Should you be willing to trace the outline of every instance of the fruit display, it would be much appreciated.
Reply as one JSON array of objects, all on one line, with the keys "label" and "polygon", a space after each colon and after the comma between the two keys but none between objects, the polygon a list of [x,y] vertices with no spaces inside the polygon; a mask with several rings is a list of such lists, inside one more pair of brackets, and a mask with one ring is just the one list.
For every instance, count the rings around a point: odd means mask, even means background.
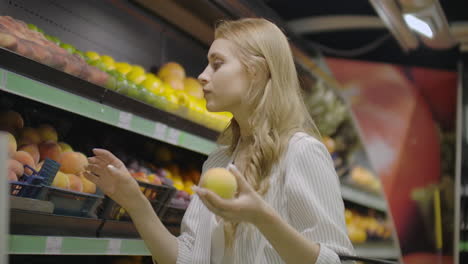
[{"label": "fruit display", "polygon": [[[133,159],[126,165],[131,175],[138,181],[158,185],[165,185],[174,187],[177,191],[171,202],[171,204],[183,209],[187,208],[193,194],[194,194],[192,187],[200,180],[200,172],[196,169],[182,169],[174,163],[170,162],[166,165],[157,167],[157,166],[151,163],[139,161]],[[168,152],[169,150],[161,148],[164,151]]]},{"label": "fruit display", "polygon": [[56,161],[61,164],[60,170],[55,177],[52,186],[64,189],[92,194],[96,193],[96,186],[82,175],[88,163],[87,157],[83,154],[78,152],[74,152],[70,145],[64,142],[57,143],[59,136],[55,128],[48,124],[43,124],[35,128],[31,127],[25,127],[23,118],[18,112],[11,111],[0,112],[0,126],[8,136],[9,140],[9,146],[8,177],[10,181],[16,181],[25,174],[29,175],[33,173],[29,168],[40,170],[42,166],[43,161],[48,158]]},{"label": "fruit display", "polygon": [[378,178],[368,169],[361,166],[356,166],[352,168],[350,175],[350,182],[357,185],[362,188],[377,193],[381,191],[381,184]]},{"label": "fruit display", "polygon": [[8,16],[0,16],[0,46],[15,52],[21,55],[70,74],[81,78],[98,85],[104,86],[109,78],[108,74],[91,65],[88,65],[81,53],[68,44],[60,42],[56,37],[48,36],[35,26],[12,18]]},{"label": "fruit display", "polygon": [[70,44],[64,43],[56,37],[47,35],[35,25],[25,23],[7,16],[0,16],[0,46],[39,62],[125,95],[157,108],[177,115],[215,130],[222,131],[227,125],[232,117],[231,113],[212,113],[207,111],[201,84],[195,78],[187,76],[182,65],[175,62],[169,62],[163,65],[157,73],[146,72],[144,68],[138,65],[132,65],[126,62],[118,62],[108,55],[102,55],[92,51],[82,52]]},{"label": "fruit display", "polygon": [[352,242],[357,244],[366,242],[371,241],[381,241],[390,239],[392,234],[391,229],[388,222],[373,215],[372,213],[364,214],[361,213],[356,210],[349,209],[345,209],[345,219],[347,227],[349,237]]}]

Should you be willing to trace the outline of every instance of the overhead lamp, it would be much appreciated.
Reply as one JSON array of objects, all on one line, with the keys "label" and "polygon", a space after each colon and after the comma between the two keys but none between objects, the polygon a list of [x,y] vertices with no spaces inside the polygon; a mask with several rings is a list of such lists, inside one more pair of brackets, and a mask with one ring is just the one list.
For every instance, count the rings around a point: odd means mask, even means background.
[{"label": "overhead lamp", "polygon": [[406,14],[403,16],[406,23],[411,29],[429,38],[433,38],[434,34],[432,29],[428,22],[425,21],[419,18],[412,14]]},{"label": "overhead lamp", "polygon": [[395,0],[368,0],[372,5],[379,16],[386,26],[390,31],[398,42],[400,46],[404,51],[408,52],[411,50],[416,49],[419,45],[419,41],[410,29],[404,20],[402,16],[400,8]]},{"label": "overhead lamp", "polygon": [[441,6],[439,0],[399,0],[401,7],[403,16],[406,23],[414,32],[418,33],[422,42],[428,47],[436,49],[445,49],[453,47],[457,43],[450,32],[447,19]]}]

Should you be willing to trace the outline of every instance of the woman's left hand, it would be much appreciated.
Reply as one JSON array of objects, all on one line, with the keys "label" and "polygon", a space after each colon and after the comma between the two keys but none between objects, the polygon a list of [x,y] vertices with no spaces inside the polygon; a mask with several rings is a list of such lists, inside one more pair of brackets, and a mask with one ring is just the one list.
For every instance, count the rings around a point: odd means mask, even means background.
[{"label": "woman's left hand", "polygon": [[237,222],[247,222],[255,224],[262,216],[268,206],[268,205],[258,193],[254,190],[237,169],[234,165],[230,165],[228,168],[231,173],[235,176],[238,187],[237,197],[230,199],[224,199],[215,193],[207,189],[198,187],[194,187],[195,192],[197,193],[201,200],[209,210],[228,221]]}]

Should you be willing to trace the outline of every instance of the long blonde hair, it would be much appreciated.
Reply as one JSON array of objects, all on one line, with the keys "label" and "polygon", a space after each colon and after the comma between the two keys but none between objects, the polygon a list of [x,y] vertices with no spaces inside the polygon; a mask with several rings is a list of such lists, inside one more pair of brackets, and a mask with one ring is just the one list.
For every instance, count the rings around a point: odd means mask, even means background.
[{"label": "long blonde hair", "polygon": [[[225,39],[231,41],[236,48],[235,52],[252,80],[245,98],[246,104],[251,107],[251,114],[248,120],[248,124],[251,129],[252,143],[248,148],[249,155],[246,168],[243,173],[248,183],[262,196],[269,190],[269,176],[273,165],[279,161],[288,144],[290,137],[296,132],[305,132],[311,135],[319,136],[318,131],[303,101],[299,82],[291,50],[287,38],[277,26],[267,20],[259,18],[246,18],[233,21],[223,21],[218,24],[215,31],[215,39]],[[239,125],[234,118],[220,136],[218,142],[229,146],[228,150],[232,156],[240,137],[240,130]],[[225,234],[227,245],[231,247],[238,224],[226,221],[225,226]]]}]

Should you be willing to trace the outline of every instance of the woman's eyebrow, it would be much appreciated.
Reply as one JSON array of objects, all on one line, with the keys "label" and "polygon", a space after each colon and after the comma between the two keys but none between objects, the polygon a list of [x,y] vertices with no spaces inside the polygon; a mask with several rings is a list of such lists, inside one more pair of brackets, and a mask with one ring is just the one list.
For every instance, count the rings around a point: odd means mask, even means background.
[{"label": "woman's eyebrow", "polygon": [[216,52],[215,52],[208,54],[208,58],[209,60],[212,59],[219,57],[217,58],[223,58],[223,57],[220,53]]}]

